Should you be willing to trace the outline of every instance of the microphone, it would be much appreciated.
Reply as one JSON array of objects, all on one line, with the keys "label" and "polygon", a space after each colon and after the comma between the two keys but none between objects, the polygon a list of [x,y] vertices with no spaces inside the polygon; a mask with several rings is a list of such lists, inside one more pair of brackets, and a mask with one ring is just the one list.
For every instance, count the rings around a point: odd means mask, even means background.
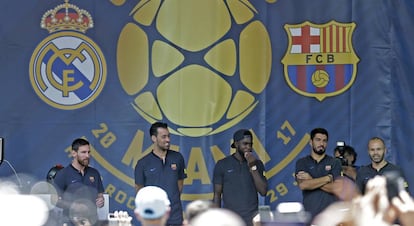
[{"label": "microphone", "polygon": [[3,140],[4,142],[4,138],[2,137],[0,137],[0,165],[2,164],[3,160],[4,143]]},{"label": "microphone", "polygon": [[24,187],[23,186],[19,176],[18,175],[15,169],[9,161],[5,159],[3,159],[3,162],[6,162],[7,164],[12,170],[17,179],[17,180],[19,187],[20,188]]}]

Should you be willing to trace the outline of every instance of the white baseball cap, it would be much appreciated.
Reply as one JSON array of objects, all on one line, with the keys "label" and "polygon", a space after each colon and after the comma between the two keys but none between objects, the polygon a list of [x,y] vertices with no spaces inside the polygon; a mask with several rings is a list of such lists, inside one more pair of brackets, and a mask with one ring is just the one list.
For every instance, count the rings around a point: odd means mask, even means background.
[{"label": "white baseball cap", "polygon": [[162,189],[158,187],[154,186],[147,186],[140,189],[137,194],[135,200],[135,206],[136,206],[135,210],[142,218],[147,219],[156,219],[162,217],[167,211],[170,205],[170,201],[169,201],[167,193]]}]

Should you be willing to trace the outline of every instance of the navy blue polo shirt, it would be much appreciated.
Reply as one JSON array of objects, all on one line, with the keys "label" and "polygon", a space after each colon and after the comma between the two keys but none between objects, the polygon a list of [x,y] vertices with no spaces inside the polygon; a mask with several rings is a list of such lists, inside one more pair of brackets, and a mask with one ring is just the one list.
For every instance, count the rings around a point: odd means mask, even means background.
[{"label": "navy blue polo shirt", "polygon": [[382,175],[386,172],[389,172],[396,171],[400,173],[400,175],[404,177],[402,170],[397,166],[393,164],[387,162],[387,164],[379,170],[377,171],[374,167],[373,169],[372,164],[360,167],[358,171],[357,172],[356,183],[361,193],[364,194],[365,192],[365,188],[368,181],[369,180],[374,177],[378,175]]},{"label": "navy blue polo shirt", "polygon": [[[257,214],[258,208],[258,196],[254,181],[247,163],[246,161],[241,162],[233,155],[225,157],[224,159],[219,160],[215,166],[213,176],[213,183],[222,185],[223,191],[222,189],[223,207],[229,209],[237,213],[248,223],[252,222],[253,217]],[[258,160],[256,164],[258,172],[263,178],[264,166],[262,161]]]},{"label": "navy blue polo shirt", "polygon": [[[58,171],[54,179],[54,183],[58,190],[59,195],[63,200],[68,202],[72,202],[79,199],[85,199],[90,201],[95,204],[98,193],[104,193],[104,188],[102,182],[101,177],[98,171],[91,167],[85,167],[83,176],[80,171],[73,167],[71,163],[68,166]],[[64,214],[68,214],[68,209],[64,209]]]},{"label": "navy blue polo shirt", "polygon": [[[325,176],[331,174],[334,179],[340,176],[342,169],[340,160],[336,158],[326,155],[319,163],[309,155],[300,159],[296,163],[296,169],[295,173],[298,173],[300,171],[304,171],[310,174],[313,178],[317,178]],[[306,211],[310,212],[313,217],[322,211],[328,206],[339,199],[333,194],[326,192],[319,188],[312,190],[302,190],[303,200],[303,204]]]},{"label": "navy blue polo shirt", "polygon": [[135,169],[135,184],[146,186],[157,186],[165,190],[167,193],[171,203],[171,212],[167,224],[174,224],[181,225],[183,221],[183,210],[177,181],[185,179],[187,176],[185,172],[185,165],[183,156],[179,152],[168,150],[166,155],[165,162],[152,152],[145,156],[137,162]]}]

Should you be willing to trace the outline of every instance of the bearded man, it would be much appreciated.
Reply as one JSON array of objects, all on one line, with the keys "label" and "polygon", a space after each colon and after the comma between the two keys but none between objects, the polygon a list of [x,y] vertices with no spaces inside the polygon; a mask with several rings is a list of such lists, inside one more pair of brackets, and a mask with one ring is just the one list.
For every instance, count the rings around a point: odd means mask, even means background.
[{"label": "bearded man", "polygon": [[86,140],[82,138],[77,138],[72,143],[72,147],[71,154],[73,159],[71,163],[66,167],[57,172],[53,182],[57,190],[58,194],[57,206],[63,209],[63,223],[70,225],[76,225],[80,222],[84,222],[93,225],[98,221],[97,212],[97,208],[100,208],[104,206],[104,199],[103,195],[104,189],[100,174],[95,168],[89,166],[90,154],[90,143]]},{"label": "bearded man", "polygon": [[258,212],[258,194],[265,196],[267,192],[267,180],[265,176],[265,170],[263,162],[253,153],[253,135],[248,129],[240,129],[234,133],[233,138],[232,148],[237,149],[234,153],[218,161],[214,168],[213,180],[214,188],[213,202],[216,207],[228,209],[238,214],[245,222],[246,226],[253,226],[253,218]]},{"label": "bearded man", "polygon": [[334,193],[336,188],[334,181],[341,176],[341,164],[340,160],[334,157],[327,155],[326,152],[328,141],[328,133],[326,129],[322,128],[316,128],[311,131],[309,144],[311,148],[311,153],[307,156],[297,160],[296,165],[295,176],[298,186],[302,191],[304,209],[311,214],[312,219],[313,218],[331,204],[339,199],[337,197]]}]

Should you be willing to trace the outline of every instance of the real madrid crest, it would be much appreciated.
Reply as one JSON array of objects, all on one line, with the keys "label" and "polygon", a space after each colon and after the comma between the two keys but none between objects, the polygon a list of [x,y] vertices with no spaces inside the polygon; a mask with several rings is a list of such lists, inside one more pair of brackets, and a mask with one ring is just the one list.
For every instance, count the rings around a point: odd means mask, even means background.
[{"label": "real madrid crest", "polygon": [[31,57],[29,73],[32,86],[39,97],[45,102],[53,107],[66,110],[71,110],[80,108],[89,104],[99,95],[102,90],[106,80],[106,61],[99,47],[88,37],[84,35],[88,29],[93,27],[93,21],[91,15],[86,11],[72,4],[69,4],[69,0],[65,0],[64,4],[59,5],[53,9],[46,12],[41,19],[41,28],[48,30],[50,35],[37,46]]},{"label": "real madrid crest", "polygon": [[302,95],[307,96],[314,97],[320,101],[327,97],[338,95],[346,91],[353,83],[355,79],[357,69],[356,65],[359,60],[353,49],[352,40],[352,34],[355,28],[355,23],[339,23],[334,21],[321,25],[316,25],[307,21],[303,23],[295,25],[284,25],[289,38],[289,45],[286,53],[282,61],[284,65],[284,72],[285,78],[289,86],[296,92]]}]

